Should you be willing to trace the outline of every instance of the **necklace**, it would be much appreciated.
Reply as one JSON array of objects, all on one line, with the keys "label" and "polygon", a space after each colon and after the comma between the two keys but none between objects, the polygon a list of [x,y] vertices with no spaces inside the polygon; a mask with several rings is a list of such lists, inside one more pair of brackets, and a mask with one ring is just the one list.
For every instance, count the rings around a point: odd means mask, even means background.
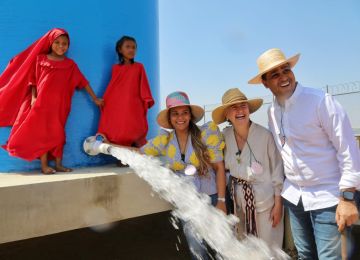
[{"label": "necklace", "polygon": [[[239,147],[238,141],[236,138],[236,136],[241,139],[244,143],[245,146],[245,143],[248,147],[250,152],[250,161],[249,163],[252,168],[253,164],[255,165],[253,166],[257,167],[261,166],[260,162],[256,159],[255,154],[254,154],[248,141],[247,138],[245,139],[236,132],[234,128],[234,130],[235,138],[238,149],[238,150],[235,155],[236,157],[237,163],[240,164],[241,162],[241,157],[240,159],[241,153],[241,151]],[[254,160],[254,162],[252,162],[252,157]]]},{"label": "necklace", "polygon": [[[241,152],[240,145],[243,148],[245,144],[246,142],[247,144],[247,140],[245,139],[236,132],[235,127],[234,130],[235,139],[238,151],[235,154],[237,162],[239,165],[241,162]],[[239,140],[236,138],[238,137],[242,143],[243,144],[239,145]]]},{"label": "necklace", "polygon": [[190,176],[191,176],[195,175],[197,171],[195,166],[194,165],[185,163],[185,159],[186,151],[188,140],[189,134],[187,134],[185,143],[185,147],[184,145],[182,150],[182,148],[177,135],[176,136],[176,132],[175,134],[179,149],[180,149],[181,160],[186,164],[186,166],[184,170],[184,174]]},{"label": "necklace", "polygon": [[179,142],[179,139],[177,135],[176,136],[176,132],[175,134],[176,138],[180,152],[181,158],[182,161],[185,162],[185,158],[187,145],[188,141],[189,134],[187,134],[185,142],[185,145],[180,145],[183,144]]}]

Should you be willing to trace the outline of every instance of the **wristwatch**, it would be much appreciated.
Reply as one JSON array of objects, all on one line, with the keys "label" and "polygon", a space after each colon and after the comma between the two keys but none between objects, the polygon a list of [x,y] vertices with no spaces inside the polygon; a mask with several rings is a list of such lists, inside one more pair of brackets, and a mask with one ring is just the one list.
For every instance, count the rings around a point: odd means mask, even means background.
[{"label": "wristwatch", "polygon": [[355,193],[354,191],[341,191],[340,193],[340,197],[341,197],[346,201],[354,201]]}]

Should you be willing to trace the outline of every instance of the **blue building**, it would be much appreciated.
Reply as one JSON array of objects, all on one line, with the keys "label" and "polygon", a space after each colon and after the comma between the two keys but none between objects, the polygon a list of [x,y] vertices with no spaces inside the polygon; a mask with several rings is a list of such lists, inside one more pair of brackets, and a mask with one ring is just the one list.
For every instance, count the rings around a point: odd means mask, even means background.
[{"label": "blue building", "polygon": [[[128,168],[117,168],[110,165],[92,167],[105,164],[114,159],[107,156],[90,157],[83,152],[82,143],[85,138],[96,133],[99,116],[99,111],[85,91],[76,91],[72,101],[72,109],[66,125],[67,142],[64,151],[64,165],[71,167],[80,167],[72,173],[58,173],[54,175],[44,175],[40,173],[40,160],[29,162],[9,156],[5,150],[0,150],[0,259],[189,259],[185,242],[179,243],[179,232],[175,230],[169,221],[171,205],[152,193],[151,187]],[[11,58],[23,50],[46,32],[55,27],[66,29],[69,33],[71,42],[67,56],[74,59],[98,96],[102,96],[110,79],[112,65],[117,62],[115,43],[123,35],[133,36],[137,40],[138,46],[136,60],[144,64],[156,104],[148,112],[148,122],[154,122],[159,108],[159,83],[158,4],[157,0],[99,0],[77,1],[68,0],[56,1],[35,0],[31,1],[14,1],[2,0],[0,4],[0,71],[3,71]],[[0,144],[4,144],[8,138],[10,127],[2,127],[0,131]],[[154,136],[157,131],[157,124],[149,124],[148,138]]]},{"label": "blue building", "polygon": [[[159,93],[158,7],[157,0],[136,0],[128,1],[124,0],[108,1],[89,0],[85,2],[79,1],[64,0],[60,2],[51,2],[43,0],[33,1],[0,1],[0,72],[4,70],[9,60],[24,49],[50,29],[57,27],[66,29],[69,33],[71,41],[70,47],[67,55],[76,61],[79,67],[89,81],[96,94],[101,97],[110,79],[112,65],[118,61],[115,51],[115,43],[123,35],[129,35],[136,38],[138,45],[136,60],[144,64],[150,83],[154,99],[158,101]],[[72,108],[66,127],[67,142],[64,148],[64,164],[70,167],[78,167],[103,164],[110,160],[102,156],[91,158],[82,151],[82,143],[85,138],[96,133],[99,116],[98,108],[93,104],[85,91],[77,91],[73,97]],[[40,161],[29,162],[9,156],[5,150],[0,149],[0,172],[23,171],[39,169]],[[155,122],[155,118],[159,108],[159,103],[157,103],[150,109],[148,115],[149,122]],[[4,128],[0,129],[0,144],[4,144],[8,138],[10,127]],[[156,124],[150,125],[149,136],[155,135],[157,128]]]}]

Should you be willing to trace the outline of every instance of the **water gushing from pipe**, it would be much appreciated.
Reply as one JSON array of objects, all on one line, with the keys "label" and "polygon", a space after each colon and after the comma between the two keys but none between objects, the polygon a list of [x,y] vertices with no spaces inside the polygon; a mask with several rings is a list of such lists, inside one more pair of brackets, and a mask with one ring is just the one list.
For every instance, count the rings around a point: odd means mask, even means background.
[{"label": "water gushing from pipe", "polygon": [[136,152],[103,143],[100,139],[96,140],[96,137],[88,137],[84,142],[84,149],[88,154],[95,155],[99,153],[110,154],[130,166],[135,172],[140,177],[150,184],[153,190],[157,192],[159,196],[176,206],[173,215],[183,220],[191,223],[191,227],[198,236],[199,240],[204,239],[217,253],[217,259],[239,260],[244,259],[248,260],[253,259],[290,259],[281,249],[269,247],[263,240],[250,236],[243,240],[239,241],[234,234],[233,227],[239,219],[232,215],[227,216],[222,212],[211,205],[208,195],[197,193],[195,186],[190,183],[186,178],[179,177],[167,168],[163,167],[161,161],[155,158],[140,154]]}]

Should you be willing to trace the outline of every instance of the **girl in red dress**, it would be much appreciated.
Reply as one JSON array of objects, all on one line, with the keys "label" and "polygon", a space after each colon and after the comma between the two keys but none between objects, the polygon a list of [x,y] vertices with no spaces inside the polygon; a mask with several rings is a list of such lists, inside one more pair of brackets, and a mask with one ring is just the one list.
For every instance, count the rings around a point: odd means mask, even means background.
[{"label": "girl in red dress", "polygon": [[98,129],[98,133],[104,135],[112,143],[120,145],[140,147],[146,143],[146,137],[148,129],[147,116],[147,111],[154,103],[145,71],[144,66],[140,63],[134,61],[137,46],[135,38],[124,36],[116,43],[116,51],[119,57],[119,64],[114,65],[112,69],[112,76],[109,84],[105,92],[104,97],[105,104],[102,110]]},{"label": "girl in red dress", "polygon": [[[65,30],[56,28],[51,30],[21,53],[14,57],[0,77],[0,126],[13,126],[7,144],[3,146],[11,155],[30,161],[40,157],[42,173],[47,174],[52,174],[56,172],[69,172],[73,169],[63,167],[62,162],[63,148],[65,143],[65,124],[70,111],[72,97],[76,88],[85,88],[97,106],[103,106],[103,100],[97,97],[74,61],[65,56],[69,46],[69,35]],[[47,162],[55,158],[55,168],[50,167]]]}]

